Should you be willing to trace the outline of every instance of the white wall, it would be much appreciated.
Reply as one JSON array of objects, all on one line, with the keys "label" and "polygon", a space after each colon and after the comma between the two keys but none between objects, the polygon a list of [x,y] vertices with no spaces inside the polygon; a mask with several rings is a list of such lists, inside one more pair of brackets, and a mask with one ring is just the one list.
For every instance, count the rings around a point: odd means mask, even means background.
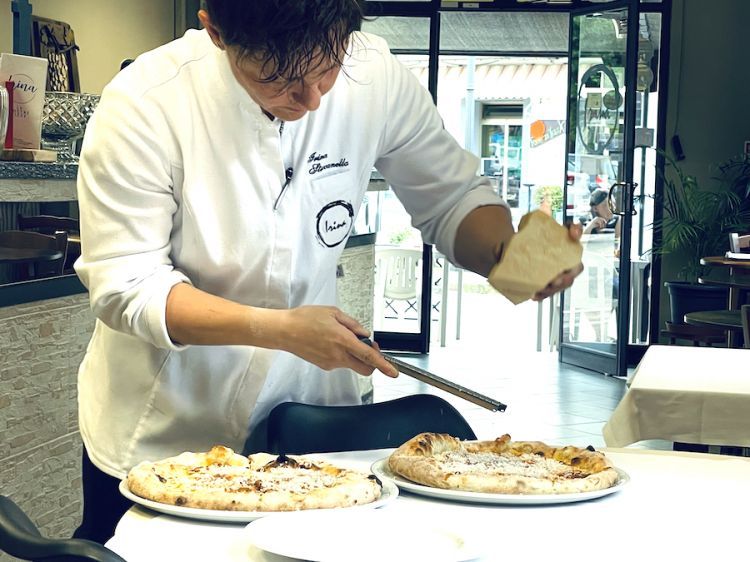
[{"label": "white wall", "polygon": [[[750,19],[750,2],[746,0],[674,0],[673,14],[667,128],[667,139],[678,133],[687,159],[679,163],[686,173],[697,176],[698,180],[707,183],[711,177],[710,166],[742,153],[744,140],[750,140],[750,65],[747,58],[748,46],[747,30]],[[674,280],[681,263],[680,256],[666,255],[662,263],[661,281]],[[668,318],[668,295],[662,286],[660,304],[660,324],[653,329],[661,329]]]},{"label": "white wall", "polygon": [[[77,53],[82,92],[99,93],[117,72],[121,61],[126,58],[132,58],[169,41],[174,37],[174,5],[172,0],[31,0],[33,14],[44,17],[63,21],[71,25],[80,49]],[[12,51],[12,14],[9,0],[0,0],[0,52]]]}]

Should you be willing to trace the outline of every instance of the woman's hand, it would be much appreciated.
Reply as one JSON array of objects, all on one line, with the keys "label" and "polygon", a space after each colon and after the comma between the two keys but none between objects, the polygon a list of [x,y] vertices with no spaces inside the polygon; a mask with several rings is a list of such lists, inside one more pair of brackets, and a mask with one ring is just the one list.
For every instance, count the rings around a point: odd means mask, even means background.
[{"label": "woman's hand", "polygon": [[362,375],[368,376],[376,369],[391,377],[398,377],[398,372],[380,353],[376,343],[371,347],[359,340],[358,336],[368,337],[369,333],[360,323],[337,308],[328,306],[303,306],[282,312],[280,328],[282,336],[278,347],[289,352],[325,370],[331,370],[337,368],[349,368]]},{"label": "woman's hand", "polygon": [[[556,293],[564,290],[572,285],[575,279],[583,270],[583,264],[579,263],[576,267],[563,271],[544,288],[533,296],[533,301],[540,301]],[[582,234],[582,228],[580,224],[572,224],[568,226],[568,233],[571,239],[575,241],[579,241]]]},{"label": "woman's hand", "polygon": [[597,216],[587,223],[586,227],[583,231],[584,234],[591,234],[593,230],[600,230],[607,227],[607,220],[602,217]]}]

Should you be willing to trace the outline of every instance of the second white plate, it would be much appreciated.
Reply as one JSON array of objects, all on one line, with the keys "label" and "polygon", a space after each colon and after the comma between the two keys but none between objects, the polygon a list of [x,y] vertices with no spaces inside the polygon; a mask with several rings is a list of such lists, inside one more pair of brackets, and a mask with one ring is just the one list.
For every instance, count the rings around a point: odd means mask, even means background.
[{"label": "second white plate", "polygon": [[276,514],[250,523],[245,530],[245,540],[261,550],[282,556],[316,562],[381,562],[389,560],[428,560],[432,562],[460,562],[480,557],[486,549],[486,544],[474,533],[459,529],[456,521],[440,521],[421,518],[385,509],[353,512],[346,513],[342,510],[322,510],[293,512]]},{"label": "second white plate", "polygon": [[[237,511],[204,509],[172,505],[158,502],[143,498],[130,491],[125,480],[121,480],[119,490],[122,495],[137,504],[165,514],[191,519],[222,522],[234,522],[238,523],[249,522],[278,512],[267,511]],[[345,511],[378,508],[395,499],[399,492],[398,487],[391,481],[381,479],[382,485],[381,497],[372,503],[349,507],[304,511]]]},{"label": "second white plate", "polygon": [[374,463],[371,468],[372,472],[384,482],[390,481],[396,484],[399,488],[413,493],[450,501],[507,505],[543,505],[569,503],[589,500],[609,495],[621,490],[630,479],[627,473],[616,468],[619,477],[614,486],[605,489],[586,492],[563,494],[547,494],[543,495],[531,494],[504,494],[473,492],[437,488],[419,484],[393,473],[388,466],[388,457]]}]

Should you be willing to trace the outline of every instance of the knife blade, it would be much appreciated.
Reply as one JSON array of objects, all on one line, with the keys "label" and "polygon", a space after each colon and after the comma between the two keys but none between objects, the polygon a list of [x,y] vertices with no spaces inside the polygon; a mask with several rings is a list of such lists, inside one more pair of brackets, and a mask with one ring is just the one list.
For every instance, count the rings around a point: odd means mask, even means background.
[{"label": "knife blade", "polygon": [[[503,403],[429,372],[390,354],[381,352],[385,359],[393,365],[399,372],[457,396],[492,411],[504,412],[507,406]],[[369,338],[359,337],[360,341],[372,347],[372,342]]]}]

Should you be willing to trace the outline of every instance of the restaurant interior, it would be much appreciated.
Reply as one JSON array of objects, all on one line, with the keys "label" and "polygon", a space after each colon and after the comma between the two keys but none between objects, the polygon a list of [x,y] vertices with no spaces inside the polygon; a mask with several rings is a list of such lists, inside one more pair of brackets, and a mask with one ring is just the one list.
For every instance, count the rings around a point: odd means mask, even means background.
[{"label": "restaurant interior", "polygon": [[[315,454],[328,462],[374,474],[385,487],[373,510],[365,506],[284,514],[199,509],[163,504],[138,497],[122,484],[123,495],[133,502],[105,545],[70,538],[80,523],[83,506],[77,375],[97,322],[86,288],[73,267],[82,252],[77,182],[82,140],[106,85],[138,56],[200,28],[201,0],[0,0],[0,125],[0,318],[0,530],[0,560],[98,560],[107,562],[165,560],[268,561],[307,560],[503,560],[513,555],[574,561],[581,555],[554,545],[579,544],[617,560],[745,559],[743,518],[729,516],[735,506],[750,502],[750,111],[746,35],[750,4],[745,0],[416,0],[362,1],[366,15],[362,30],[385,38],[393,54],[431,94],[446,129],[464,149],[476,155],[477,171],[508,204],[516,230],[526,214],[541,210],[561,224],[580,223],[583,271],[571,287],[542,301],[511,302],[483,277],[454,264],[421,237],[386,178],[374,168],[336,270],[337,306],[363,325],[400,375],[396,380],[378,371],[358,381],[361,404],[345,412],[335,406],[268,418],[269,454]],[[573,494],[496,494],[426,487],[391,472],[384,458],[420,432],[450,433],[462,439],[492,441],[508,433],[515,440],[601,452],[618,471],[616,483],[607,489]],[[13,70],[14,54],[43,61],[37,98],[6,84],[22,73],[33,83],[36,70]],[[15,141],[9,126],[25,98],[37,119],[31,146]]]}]

